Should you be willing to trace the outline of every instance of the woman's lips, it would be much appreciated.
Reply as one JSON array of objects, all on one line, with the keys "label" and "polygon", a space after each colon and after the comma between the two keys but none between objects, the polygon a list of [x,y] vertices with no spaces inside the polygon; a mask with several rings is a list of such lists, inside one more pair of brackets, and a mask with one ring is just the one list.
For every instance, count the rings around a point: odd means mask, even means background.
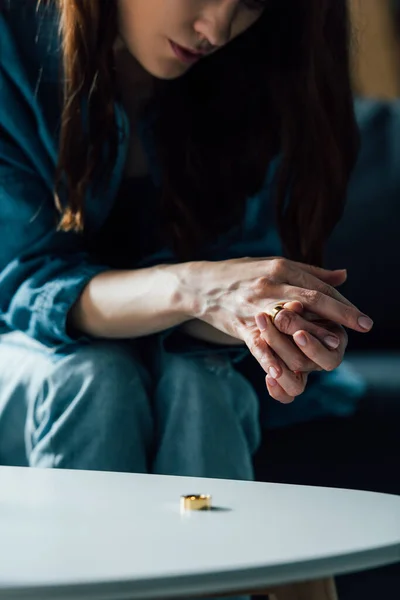
[{"label": "woman's lips", "polygon": [[193,64],[199,61],[204,55],[204,53],[197,53],[189,50],[179,45],[172,41],[169,42],[177,58],[182,62],[186,64]]}]

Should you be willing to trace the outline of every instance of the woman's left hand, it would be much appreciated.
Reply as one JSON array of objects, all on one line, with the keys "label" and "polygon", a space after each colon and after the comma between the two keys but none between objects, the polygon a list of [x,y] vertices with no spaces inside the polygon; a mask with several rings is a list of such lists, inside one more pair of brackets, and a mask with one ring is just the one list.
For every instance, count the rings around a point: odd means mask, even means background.
[{"label": "woman's left hand", "polygon": [[[277,358],[274,362],[275,372],[270,370],[266,377],[266,382],[270,396],[283,403],[291,403],[295,397],[303,393],[307,383],[308,374],[313,371],[333,371],[341,364],[348,342],[348,337],[344,328],[334,322],[322,320],[311,313],[304,313],[302,305],[298,302],[285,303],[285,309],[277,314],[274,321],[267,315],[258,315],[257,320],[262,340],[267,344]],[[328,334],[332,334],[331,340]]]}]

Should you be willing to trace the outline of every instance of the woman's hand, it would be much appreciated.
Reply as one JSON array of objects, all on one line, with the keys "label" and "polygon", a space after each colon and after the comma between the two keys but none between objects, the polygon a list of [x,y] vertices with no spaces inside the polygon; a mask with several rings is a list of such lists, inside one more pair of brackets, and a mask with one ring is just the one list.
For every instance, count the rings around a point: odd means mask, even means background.
[{"label": "woman's hand", "polygon": [[[261,259],[245,258],[212,263],[191,263],[190,272],[186,285],[190,286],[195,295],[193,317],[208,323],[226,334],[244,341],[253,355],[269,375],[271,367],[282,367],[279,385],[284,384],[287,371],[308,372],[315,369],[332,369],[340,364],[348,340],[340,327],[313,322],[298,315],[295,320],[287,314],[294,311],[281,311],[275,321],[276,327],[261,332],[255,321],[255,316],[267,313],[278,303],[300,303],[306,314],[314,314],[318,319],[343,325],[360,332],[368,332],[374,324],[333,287],[344,282],[346,276],[344,271],[331,271],[279,258]],[[306,376],[298,373],[295,381],[285,383],[285,391],[290,399],[304,390]],[[337,348],[329,350],[328,332],[336,337]],[[305,332],[306,346],[301,346],[302,332]],[[279,355],[282,362],[277,365],[275,353]],[[295,343],[286,336],[292,335]]]},{"label": "woman's hand", "polygon": [[266,352],[269,356],[269,364],[266,382],[270,395],[280,402],[286,403],[290,402],[304,391],[307,381],[308,372],[325,370],[332,371],[341,364],[348,342],[347,334],[343,327],[332,322],[319,319],[312,315],[301,314],[302,310],[298,303],[290,303],[275,317],[274,324],[268,315],[257,315],[256,320],[261,338],[267,346]]}]

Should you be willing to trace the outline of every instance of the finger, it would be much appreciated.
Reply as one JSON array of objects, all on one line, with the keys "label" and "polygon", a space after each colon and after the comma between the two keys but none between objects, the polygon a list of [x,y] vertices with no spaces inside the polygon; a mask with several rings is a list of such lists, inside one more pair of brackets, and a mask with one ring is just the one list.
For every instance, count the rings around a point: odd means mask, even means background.
[{"label": "finger", "polygon": [[340,325],[331,321],[321,320],[317,323],[324,327],[333,334],[338,336],[345,351],[348,344],[348,334],[346,329]]},{"label": "finger", "polygon": [[282,365],[278,358],[262,337],[258,329],[256,329],[245,336],[244,340],[251,353],[266,373],[271,375],[275,380],[282,375]]},{"label": "finger", "polygon": [[290,280],[290,284],[303,288],[307,290],[318,291],[341,302],[345,305],[355,307],[354,305],[331,285],[328,283],[323,281],[317,277],[304,271],[297,270],[292,273]]},{"label": "finger", "polygon": [[297,372],[295,373],[291,371],[283,364],[282,374],[277,380],[280,386],[289,397],[297,397],[301,395],[305,390],[306,385],[308,377],[308,373]]},{"label": "finger", "polygon": [[274,320],[274,325],[281,333],[292,336],[299,330],[304,330],[310,333],[325,345],[325,347],[332,349],[337,349],[340,344],[340,338],[336,335],[316,322],[307,320],[297,313],[290,310],[284,309],[277,314]]},{"label": "finger", "polygon": [[271,396],[275,399],[282,403],[287,404],[292,402],[297,397],[302,394],[306,386],[307,382],[308,374],[302,374],[303,383],[300,390],[288,391],[283,384],[281,380],[277,381],[273,379],[268,375],[266,377],[266,382],[268,390]]},{"label": "finger", "polygon": [[299,331],[294,334],[293,338],[295,342],[306,356],[326,371],[332,371],[338,367],[342,362],[345,348],[341,344],[337,350],[327,350],[316,338],[305,331]]},{"label": "finger", "polygon": [[325,276],[321,277],[316,276],[311,273],[307,273],[312,277],[314,277],[319,280],[326,284],[336,288],[342,285],[346,282],[347,278],[347,271],[334,271],[329,273]]},{"label": "finger", "polygon": [[[283,304],[284,309],[290,310],[299,314],[307,321],[312,322],[316,322],[332,325],[334,322],[322,318],[315,314],[310,311],[305,310],[303,304],[299,301],[290,301]],[[338,328],[341,329],[341,325],[337,325]]]},{"label": "finger", "polygon": [[297,271],[300,269],[331,285],[338,286],[343,284],[347,278],[347,269],[339,269],[333,270],[315,266],[300,262],[294,261],[277,256],[273,256],[271,257],[249,257],[242,259],[243,261],[250,262],[276,261],[282,262],[293,271]]},{"label": "finger", "polygon": [[346,327],[362,333],[369,332],[373,326],[373,321],[366,315],[361,312],[354,306],[346,304],[315,289],[307,289],[288,286],[286,291],[287,296],[298,300],[303,304],[306,311],[310,311],[315,314],[323,318],[337,323]]},{"label": "finger", "polygon": [[256,322],[260,332],[260,336],[269,347],[282,360],[284,364],[290,371],[303,372],[311,371],[315,369],[316,365],[306,357],[306,355],[294,344],[292,339],[286,335],[281,333],[274,325],[269,317],[263,313],[256,316]]},{"label": "finger", "polygon": [[347,278],[347,269],[340,269],[332,270],[303,263],[293,261],[293,264],[299,267],[304,271],[317,278],[328,283],[332,284],[332,280],[336,281],[340,281],[339,285],[344,282]]},{"label": "finger", "polygon": [[302,314],[304,313],[304,307],[302,303],[298,301],[290,301],[292,302],[288,302],[284,303],[284,308],[288,310],[289,310]]},{"label": "finger", "polygon": [[[304,367],[295,372],[290,369],[280,355],[278,355],[266,342],[267,350],[263,352],[266,358],[262,358],[261,365],[267,373],[270,379],[276,380],[288,396],[293,397],[303,394],[307,380],[307,374],[302,372],[307,370],[307,366],[309,371],[320,368],[310,361],[306,360],[305,355],[298,351],[292,340],[286,336],[278,332],[271,322],[269,327],[275,331],[275,335],[284,338],[290,347],[290,351],[299,354],[299,366],[301,360]],[[260,336],[262,340],[261,332]],[[308,362],[311,364],[307,365]]]},{"label": "finger", "polygon": [[283,404],[289,404],[293,402],[295,398],[288,395],[283,389],[277,381],[271,378],[267,374],[266,379],[266,383],[268,391],[271,397]]},{"label": "finger", "polygon": [[346,282],[347,278],[347,271],[336,271],[338,272],[334,272],[326,279],[324,281],[329,284],[336,288],[341,286]]},{"label": "finger", "polygon": [[354,304],[351,302],[337,290],[333,286],[319,280],[319,279],[309,275],[308,277],[307,286],[302,286],[312,290],[317,290],[326,295],[333,298],[342,303],[346,305],[351,307],[356,308]]}]

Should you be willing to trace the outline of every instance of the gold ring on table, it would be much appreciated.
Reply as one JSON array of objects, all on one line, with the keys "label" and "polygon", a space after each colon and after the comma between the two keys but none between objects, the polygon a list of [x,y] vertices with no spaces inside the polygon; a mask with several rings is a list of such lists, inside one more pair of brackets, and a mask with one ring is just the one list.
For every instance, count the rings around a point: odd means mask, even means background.
[{"label": "gold ring on table", "polygon": [[284,304],[285,303],[281,303],[274,306],[269,313],[268,313],[271,319],[273,324],[275,323],[276,315],[277,317],[278,313],[285,309]]},{"label": "gold ring on table", "polygon": [[181,511],[189,511],[210,510],[212,505],[212,500],[211,495],[205,494],[190,494],[188,495],[181,496],[180,501],[180,505]]}]

